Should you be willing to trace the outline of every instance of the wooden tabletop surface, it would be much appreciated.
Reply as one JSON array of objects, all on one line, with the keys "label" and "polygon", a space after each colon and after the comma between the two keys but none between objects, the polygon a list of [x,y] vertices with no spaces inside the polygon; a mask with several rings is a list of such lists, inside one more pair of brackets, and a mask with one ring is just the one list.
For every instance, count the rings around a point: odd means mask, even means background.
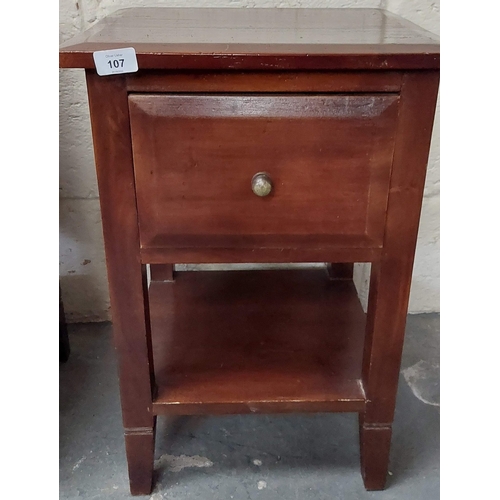
[{"label": "wooden tabletop surface", "polygon": [[190,8],[124,8],[105,18],[83,33],[64,43],[60,49],[60,67],[94,68],[92,52],[114,48],[135,47],[140,69],[343,69],[433,69],[439,67],[439,42],[436,36],[409,22],[386,11],[375,9],[293,9]]}]

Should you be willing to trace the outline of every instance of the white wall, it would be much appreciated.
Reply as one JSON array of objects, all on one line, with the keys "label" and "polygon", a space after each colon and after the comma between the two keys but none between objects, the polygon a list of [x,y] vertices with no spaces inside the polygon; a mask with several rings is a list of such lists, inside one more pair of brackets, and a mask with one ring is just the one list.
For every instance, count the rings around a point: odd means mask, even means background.
[{"label": "white wall", "polygon": [[[64,303],[68,321],[97,321],[110,319],[108,293],[98,195],[94,166],[88,107],[83,70],[60,70],[60,276]],[[159,5],[164,6],[298,7],[381,7],[400,15],[434,33],[439,34],[439,1],[427,0],[162,0],[60,0],[60,42],[64,41],[90,26],[109,13],[122,7]],[[431,150],[410,302],[410,313],[439,311],[439,112],[438,108]],[[368,271],[366,266],[359,265],[356,270],[356,279],[361,298],[366,299]]]}]

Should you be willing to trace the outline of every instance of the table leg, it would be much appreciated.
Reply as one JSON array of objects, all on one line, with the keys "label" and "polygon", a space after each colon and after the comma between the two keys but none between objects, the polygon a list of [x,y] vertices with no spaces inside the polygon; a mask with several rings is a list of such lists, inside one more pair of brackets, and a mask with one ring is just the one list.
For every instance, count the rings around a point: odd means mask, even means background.
[{"label": "table leg", "polygon": [[353,269],[354,263],[327,263],[327,269],[328,275],[330,280],[352,280],[353,276]]},{"label": "table leg", "polygon": [[152,402],[155,386],[149,313],[146,267],[141,263],[138,221],[135,199],[135,188],[127,93],[124,75],[99,77],[94,70],[86,71],[96,167],[98,180],[113,324],[114,340],[118,352],[122,413],[129,470],[131,494],[149,494],[152,487],[154,451],[155,417],[152,411]]},{"label": "table leg", "polygon": [[156,417],[154,417],[152,427],[129,429],[125,429],[125,442],[129,476],[130,490],[132,495],[146,495],[151,493],[154,468],[154,453],[155,441]]},{"label": "table leg", "polygon": [[364,423],[364,414],[360,414],[359,421],[360,455],[362,476],[366,490],[380,490],[384,489],[388,470],[390,448],[392,432],[392,425],[368,424]]},{"label": "table leg", "polygon": [[391,435],[409,299],[413,265],[431,134],[438,88],[438,74],[427,72],[409,72],[404,75],[400,98],[399,123],[395,146],[386,217],[385,231],[382,255],[379,261],[372,263],[371,272],[362,378],[366,399],[366,410],[360,417],[361,468],[366,488],[372,490],[384,489],[388,467]]},{"label": "table leg", "polygon": [[157,281],[162,282],[166,281],[170,282],[175,280],[175,275],[174,264],[150,264],[150,269],[151,281]]}]

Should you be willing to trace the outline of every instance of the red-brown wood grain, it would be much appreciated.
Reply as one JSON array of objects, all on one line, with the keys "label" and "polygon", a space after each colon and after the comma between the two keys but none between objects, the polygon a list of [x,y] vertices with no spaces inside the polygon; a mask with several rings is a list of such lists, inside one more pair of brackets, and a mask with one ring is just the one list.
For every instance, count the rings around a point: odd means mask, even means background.
[{"label": "red-brown wood grain", "polygon": [[353,284],[349,281],[330,281],[323,269],[309,270],[178,272],[174,283],[155,283],[151,288],[151,314],[156,376],[159,391],[152,405],[156,414],[249,413],[300,411],[364,411],[365,402],[360,380],[365,318]]},{"label": "red-brown wood grain", "polygon": [[[437,72],[414,72],[405,74],[403,81],[399,126],[391,178],[383,251],[380,259],[372,264],[363,373],[363,381],[367,398],[367,407],[361,427],[361,440],[364,444],[366,457],[389,455],[390,438],[371,438],[374,426],[384,427],[389,434],[393,420],[410,290],[414,257],[431,135],[438,89],[439,76]],[[388,460],[384,461],[386,468],[381,467],[380,461],[366,459],[363,463],[365,482],[370,485],[370,489],[382,489],[385,483]],[[383,443],[386,448],[385,452],[379,448]],[[379,449],[372,451],[371,446]]]},{"label": "red-brown wood grain", "polygon": [[[123,9],[67,43],[60,50],[60,67],[87,67],[87,80],[116,346],[119,358],[120,386],[131,494],[149,494],[152,486],[156,415],[304,411],[358,411],[362,473],[366,489],[382,489],[385,485],[412,270],[438,84],[439,46],[433,35],[385,11],[370,9],[160,9]],[[327,270],[173,273],[173,263],[229,263],[233,262],[327,262]],[[137,48],[139,72],[99,78],[94,70],[92,51],[127,46]],[[351,280],[354,262],[372,262],[368,315],[363,314]],[[252,193],[250,180],[255,172],[267,171],[274,182],[272,194],[262,199]],[[151,285],[147,288],[146,267],[150,263]]]},{"label": "red-brown wood grain", "polygon": [[139,69],[226,69],[289,70],[360,69],[377,70],[439,68],[439,46],[435,36],[419,27],[388,12],[377,9],[213,9],[130,8],[118,11],[99,22],[89,30],[62,45],[60,52],[60,66],[94,68],[92,53],[98,50],[128,47],[136,48]]},{"label": "red-brown wood grain", "polygon": [[96,167],[97,171],[112,313],[114,338],[118,353],[122,412],[127,454],[131,470],[130,485],[132,494],[147,494],[151,488],[153,462],[154,416],[152,412],[152,396],[154,389],[154,377],[149,318],[149,310],[145,268],[140,262],[139,251],[139,239],[136,209],[127,96],[123,78],[100,79],[94,71],[87,71],[87,81]]},{"label": "red-brown wood grain", "polygon": [[364,413],[359,413],[360,454],[361,472],[366,490],[381,490],[385,488],[386,479],[388,471],[389,456],[392,432],[392,425],[370,424],[364,423]]},{"label": "red-brown wood grain", "polygon": [[[218,246],[211,246],[205,238],[198,239],[198,246],[180,247],[170,247],[141,249],[141,260],[145,263],[154,263],[175,262],[187,264],[193,264],[200,263],[204,264],[245,263],[283,263],[318,262],[332,261],[339,262],[371,262],[377,259],[381,254],[382,248],[371,248],[372,240],[356,238],[360,247],[354,247],[352,238],[329,237],[325,238],[294,237],[294,246],[283,236],[275,240],[272,247],[266,235],[266,246],[258,246],[250,247],[245,244],[245,238],[226,237],[223,241],[219,239],[211,243]],[[257,238],[251,237],[254,242]]]},{"label": "red-brown wood grain", "polygon": [[255,92],[267,94],[284,93],[329,93],[336,92],[340,93],[351,92],[377,93],[384,92],[392,93],[401,91],[402,73],[394,71],[320,71],[312,72],[290,71],[274,71],[270,72],[254,71],[208,71],[142,70],[137,73],[126,74],[127,90],[131,92],[154,93],[160,92],[169,93],[181,92],[230,93],[251,93]]},{"label": "red-brown wood grain", "polygon": [[[210,247],[227,245],[228,237],[238,236],[237,246],[242,246],[244,237],[247,248],[265,248],[282,236],[278,244],[279,248],[294,247],[304,239],[302,235],[350,237],[354,247],[358,247],[362,239],[368,239],[375,248],[381,246],[398,110],[398,96],[393,94],[337,95],[189,95],[135,94],[129,97],[136,189],[142,250],[166,247],[200,247],[208,240]],[[266,172],[274,184],[271,193],[265,197],[256,196],[251,190],[251,180],[258,172]]]},{"label": "red-brown wood grain", "polygon": [[174,281],[174,264],[165,264],[150,264],[150,277],[151,281],[157,281],[161,282],[166,281]]}]

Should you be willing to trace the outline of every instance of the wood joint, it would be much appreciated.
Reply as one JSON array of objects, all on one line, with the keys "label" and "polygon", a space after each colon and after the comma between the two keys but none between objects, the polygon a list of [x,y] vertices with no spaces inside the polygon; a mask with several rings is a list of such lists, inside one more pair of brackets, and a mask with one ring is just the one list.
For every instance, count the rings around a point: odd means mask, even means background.
[{"label": "wood joint", "polygon": [[373,430],[377,430],[392,431],[392,423],[363,423],[362,425],[363,429],[368,431]]},{"label": "wood joint", "polygon": [[154,433],[154,428],[152,427],[137,427],[135,428],[125,428],[124,431],[125,436],[142,435],[153,435]]}]

